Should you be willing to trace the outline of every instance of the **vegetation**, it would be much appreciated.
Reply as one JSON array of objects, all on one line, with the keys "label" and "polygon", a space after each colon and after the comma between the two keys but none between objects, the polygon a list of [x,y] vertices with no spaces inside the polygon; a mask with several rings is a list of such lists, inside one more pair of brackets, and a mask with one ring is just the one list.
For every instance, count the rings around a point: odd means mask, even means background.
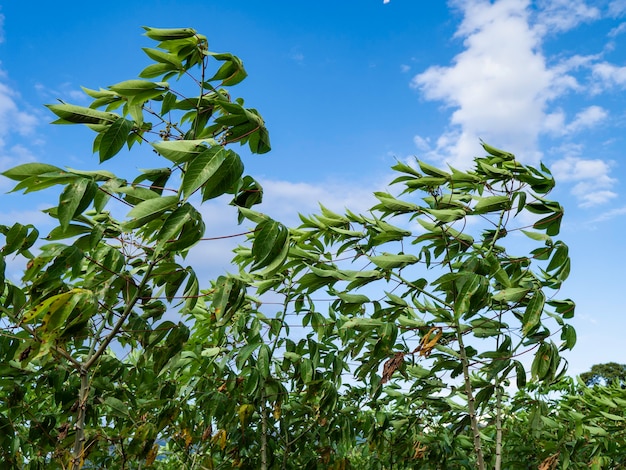
[{"label": "vegetation", "polygon": [[[437,469],[454,468],[616,468],[624,463],[625,394],[618,381],[591,388],[566,377],[561,352],[575,346],[576,332],[568,322],[574,314],[574,302],[554,297],[571,271],[567,245],[557,238],[564,208],[546,197],[555,184],[547,168],[524,166],[510,153],[482,144],[486,155],[475,159],[471,170],[441,169],[420,161],[396,164],[391,192],[375,193],[378,203],[366,214],[336,214],[322,206],[319,214],[303,216],[300,227],[290,228],[251,208],[262,200],[262,187],[244,172],[243,161],[229,146],[238,142],[261,154],[271,149],[262,116],[228,90],[246,77],[242,62],[234,55],[209,51],[206,38],[192,29],[146,29],[146,35],[159,44],[143,50],[152,61],[136,78],[98,90],[84,89],[93,100],[89,108],[62,103],[48,106],[62,124],[84,124],[96,133],[94,149],[102,163],[139,144],[149,144],[158,163],[136,175],[116,175],[108,171],[64,169],[43,163],[26,163],[3,173],[16,182],[15,191],[31,192],[61,186],[58,204],[46,212],[59,223],[43,240],[32,225],[2,226],[0,305],[0,458],[7,468],[130,468],[189,469],[245,468],[276,469],[307,468]],[[250,225],[247,243],[236,250],[234,261],[239,270],[203,286],[185,257],[194,246],[205,241],[201,203],[225,194],[238,209],[240,221]],[[5,276],[7,258],[25,262],[21,284]]]}]

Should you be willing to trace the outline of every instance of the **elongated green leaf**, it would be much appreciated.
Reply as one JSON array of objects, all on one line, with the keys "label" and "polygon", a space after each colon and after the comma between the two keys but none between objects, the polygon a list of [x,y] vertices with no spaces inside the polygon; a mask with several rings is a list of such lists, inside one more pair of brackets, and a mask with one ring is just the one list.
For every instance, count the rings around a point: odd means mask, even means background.
[{"label": "elongated green leaf", "polygon": [[537,290],[533,295],[529,301],[522,319],[523,326],[522,330],[524,335],[528,335],[539,324],[541,316],[543,312],[545,303],[545,295],[542,290]]},{"label": "elongated green leaf", "polygon": [[464,276],[464,281],[455,302],[455,318],[459,319],[469,313],[472,296],[477,293],[477,292],[481,286],[481,281],[480,276],[473,274],[468,274]]},{"label": "elongated green leaf", "polygon": [[252,252],[255,262],[251,269],[259,269],[269,265],[281,253],[284,248],[285,244],[288,244],[288,229],[283,225],[273,220],[269,220],[259,224],[253,241]]},{"label": "elongated green leaf", "polygon": [[418,164],[421,170],[426,174],[435,177],[445,178],[449,178],[450,174],[438,168],[428,164],[422,161],[418,161]]},{"label": "elongated green leaf", "polygon": [[243,282],[230,276],[220,276],[216,282],[216,287],[212,302],[212,307],[216,317],[222,324],[228,321],[239,307],[245,295],[245,289]]},{"label": "elongated green leaf", "polygon": [[213,139],[200,139],[198,140],[182,140],[162,141],[151,144],[159,154],[175,163],[184,163],[196,157],[207,149],[206,143],[211,146],[217,144]]},{"label": "elongated green leaf", "polygon": [[159,41],[163,41],[181,39],[188,38],[192,37],[196,35],[196,30],[189,28],[155,28],[144,26],[143,27],[146,31],[145,35],[154,40]]},{"label": "elongated green leaf", "polygon": [[154,63],[156,64],[151,64],[146,67],[139,73],[139,77],[146,78],[153,78],[161,76],[165,74],[174,70],[178,70],[174,65],[167,63]]},{"label": "elongated green leaf", "polygon": [[533,377],[539,380],[545,379],[548,375],[550,371],[552,362],[552,349],[550,343],[542,343],[539,347],[538,351],[535,355],[531,368],[531,372]]},{"label": "elongated green leaf", "polygon": [[63,230],[67,229],[70,222],[76,213],[80,205],[83,198],[87,192],[91,181],[85,178],[77,178],[77,181],[67,186],[61,194],[58,209],[58,213],[59,221]]},{"label": "elongated green leaf", "polygon": [[184,203],[172,212],[165,221],[161,229],[155,237],[154,237],[160,246],[165,247],[179,235],[185,225],[195,219],[201,218],[200,214],[197,211],[190,203]]},{"label": "elongated green leaf", "polygon": [[181,190],[186,198],[190,197],[194,192],[202,186],[217,172],[224,161],[228,151],[222,147],[218,146],[207,149],[193,159],[189,164],[182,181]]},{"label": "elongated green leaf", "polygon": [[551,239],[550,236],[540,232],[535,232],[523,230],[521,230],[525,235],[534,240],[541,241],[546,241],[547,243],[551,243]]},{"label": "elongated green leaf", "polygon": [[19,165],[3,172],[2,175],[10,179],[17,181],[22,181],[30,177],[48,173],[52,173],[57,174],[64,173],[62,169],[52,165],[41,163],[27,163],[25,164]]},{"label": "elongated green leaf", "polygon": [[247,361],[253,353],[253,352],[261,347],[262,343],[251,343],[253,344],[248,344],[242,347],[238,352],[236,359],[235,358],[236,365],[239,369],[243,368]]},{"label": "elongated green leaf", "polygon": [[57,104],[53,105],[46,105],[50,110],[60,118],[60,120],[54,123],[95,124],[108,124],[114,122],[121,117],[116,114],[97,110],[90,108],[75,105],[65,104]]},{"label": "elongated green leaf", "polygon": [[170,88],[167,82],[154,82],[143,80],[127,80],[108,87],[113,91],[124,96],[132,96],[149,90],[153,90],[158,88],[165,89]]},{"label": "elongated green leaf", "polygon": [[270,376],[270,356],[271,354],[269,346],[266,344],[262,344],[258,352],[257,365],[259,372],[260,376],[265,379]]},{"label": "elongated green leaf", "polygon": [[511,208],[512,202],[508,196],[489,196],[491,197],[478,198],[478,203],[473,207],[473,212],[477,214],[483,214],[491,212],[503,210],[507,210]]},{"label": "elongated green leaf", "polygon": [[74,294],[74,292],[70,291],[65,293],[55,295],[48,298],[24,314],[21,320],[21,323],[29,323],[35,320],[41,316],[50,312],[54,313],[64,305]]},{"label": "elongated green leaf", "polygon": [[136,205],[126,216],[132,219],[123,224],[124,229],[128,230],[139,227],[152,220],[160,216],[165,212],[178,204],[179,200],[177,196],[164,196],[143,201]]},{"label": "elongated green leaf", "polygon": [[202,201],[214,198],[226,193],[234,193],[244,171],[244,166],[239,156],[234,152],[229,150],[226,155],[224,160],[217,170],[205,183],[202,189]]},{"label": "elongated green leaf", "polygon": [[411,264],[417,263],[420,259],[413,255],[386,255],[374,256],[367,257],[378,267],[384,269],[388,269],[401,268]]},{"label": "elongated green leaf", "polygon": [[434,217],[441,222],[447,223],[464,218],[468,214],[462,209],[428,209],[425,211]]},{"label": "elongated green leaf", "polygon": [[126,142],[129,134],[132,132],[134,126],[133,122],[123,118],[120,118],[113,123],[102,135],[99,148],[99,158],[101,163],[113,157],[119,152]]},{"label": "elongated green leaf", "polygon": [[556,249],[545,271],[552,271],[556,269],[561,268],[565,263],[565,262],[569,260],[568,253],[568,249],[567,245],[566,245],[561,242],[557,242],[555,245]]},{"label": "elongated green leaf", "polygon": [[493,296],[493,300],[498,301],[514,302],[518,302],[524,298],[528,293],[531,290],[527,288],[508,288],[500,291]]},{"label": "elongated green leaf", "polygon": [[142,48],[143,51],[152,59],[158,62],[163,63],[170,64],[174,68],[178,69],[182,69],[182,63],[180,59],[175,55],[158,49],[150,48]]}]

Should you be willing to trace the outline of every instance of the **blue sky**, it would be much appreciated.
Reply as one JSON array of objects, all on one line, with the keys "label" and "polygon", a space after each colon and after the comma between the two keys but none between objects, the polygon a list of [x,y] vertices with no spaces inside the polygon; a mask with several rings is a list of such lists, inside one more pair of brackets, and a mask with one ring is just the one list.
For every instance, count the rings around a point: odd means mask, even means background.
[{"label": "blue sky", "polygon": [[[42,105],[60,99],[78,104],[87,103],[79,87],[99,88],[134,77],[148,62],[140,48],[153,46],[139,27],[192,27],[208,37],[212,51],[229,51],[242,58],[250,77],[234,90],[263,115],[271,133],[273,151],[264,156],[245,156],[247,171],[262,181],[267,194],[262,210],[289,224],[297,224],[297,212],[313,213],[319,200],[332,209],[365,210],[372,201],[370,192],[383,189],[391,177],[389,166],[414,155],[436,164],[466,165],[480,152],[479,139],[514,152],[525,163],[543,162],[551,168],[558,182],[553,196],[567,208],[561,238],[569,244],[573,262],[572,274],[559,296],[573,298],[578,304],[575,322],[580,342],[569,356],[571,373],[581,373],[597,362],[626,362],[626,354],[621,342],[626,323],[621,292],[624,286],[621,266],[626,257],[623,240],[626,212],[624,152],[626,145],[626,0],[479,0],[422,2],[413,0],[271,1],[163,1],[147,2],[43,2],[35,8],[27,2],[2,2],[0,26],[0,171],[28,160],[90,170],[98,161],[91,153],[91,132],[83,128],[47,125],[53,118]],[[42,224],[42,232],[52,225],[39,210],[57,199],[56,192],[28,197],[2,194],[0,224],[21,221]],[[221,202],[207,204],[208,237],[239,232],[233,212]],[[206,269],[206,277],[227,267],[232,240],[204,245],[195,257]],[[119,159],[125,165],[134,165],[131,155]],[[0,191],[8,191],[11,183],[0,180]]]}]

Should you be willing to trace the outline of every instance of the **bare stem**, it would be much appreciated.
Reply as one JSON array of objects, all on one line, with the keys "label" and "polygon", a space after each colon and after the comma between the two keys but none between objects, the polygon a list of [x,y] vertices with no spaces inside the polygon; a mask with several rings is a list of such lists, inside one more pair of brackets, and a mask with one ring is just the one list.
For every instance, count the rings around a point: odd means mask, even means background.
[{"label": "bare stem", "polygon": [[83,365],[84,370],[88,371],[91,367],[100,357],[105,351],[109,345],[115,338],[117,334],[127,319],[138,300],[140,299],[142,291],[149,279],[152,271],[157,262],[156,260],[152,260],[149,264],[140,283],[126,305],[126,307],[111,331],[105,338],[98,348]]},{"label": "bare stem", "polygon": [[265,403],[265,396],[263,396],[263,402],[261,406],[261,465],[260,470],[267,470],[267,430],[267,409]]},{"label": "bare stem", "polygon": [[475,406],[475,400],[471,383],[469,371],[469,363],[463,340],[463,335],[457,321],[457,339],[459,347],[460,358],[462,362],[465,390],[467,398],[470,421],[473,436],[474,446],[477,462],[477,470],[485,470],[485,466],[481,440]]},{"label": "bare stem", "polygon": [[500,470],[502,462],[502,390],[499,383],[499,380],[497,380],[496,385],[496,435],[495,458],[495,465],[494,470]]},{"label": "bare stem", "polygon": [[80,372],[80,378],[81,380],[78,401],[78,413],[75,425],[75,437],[72,461],[71,459],[72,470],[79,470],[83,464],[83,459],[85,436],[85,431],[84,433],[86,411],[90,385],[89,384],[89,373],[87,369],[81,367]]}]

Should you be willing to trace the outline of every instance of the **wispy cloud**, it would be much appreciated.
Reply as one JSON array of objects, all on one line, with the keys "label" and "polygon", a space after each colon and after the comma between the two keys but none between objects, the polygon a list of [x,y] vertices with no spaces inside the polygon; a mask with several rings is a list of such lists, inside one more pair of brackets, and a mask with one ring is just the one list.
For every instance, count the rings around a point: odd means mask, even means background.
[{"label": "wispy cloud", "polygon": [[547,101],[555,96],[557,88],[566,89],[574,85],[565,82],[563,76],[548,68],[545,58],[540,51],[541,37],[529,24],[528,2],[524,0],[502,0],[494,3],[476,0],[463,3],[465,16],[455,36],[464,38],[465,49],[454,58],[451,66],[434,66],[415,76],[411,85],[420,90],[426,99],[442,101],[453,109],[448,130],[440,136],[433,151],[433,156],[438,156],[457,166],[467,166],[478,149],[479,139],[495,143],[516,153],[527,160],[536,161],[539,156],[536,147],[537,139],[542,129]]},{"label": "wispy cloud", "polygon": [[[571,113],[554,104],[571,92],[592,96],[613,86],[626,86],[626,68],[611,63],[603,59],[604,50],[597,54],[550,57],[544,53],[544,43],[547,36],[570,30],[584,23],[599,20],[603,14],[600,9],[581,0],[542,0],[532,3],[528,0],[466,0],[451,2],[461,10],[463,17],[455,36],[463,40],[463,50],[446,66],[432,66],[414,76],[411,84],[427,100],[444,102],[450,113],[448,128],[437,137],[420,135],[414,138],[416,146],[430,158],[466,168],[475,155],[480,152],[479,139],[513,152],[523,161],[535,164],[542,154],[539,142],[542,136],[571,137],[606,122],[610,112],[602,106],[592,104]],[[571,191],[582,207],[596,206],[615,198],[615,179],[610,177],[610,164],[601,160],[585,160],[576,156],[567,156],[554,164],[559,177],[573,185]],[[619,5],[615,1],[611,8],[615,15]]]},{"label": "wispy cloud", "polygon": [[[30,110],[26,104],[22,103],[19,93],[8,85],[6,73],[0,70],[0,171],[21,163],[31,161],[35,159],[30,149],[20,142],[25,137],[32,137],[40,121],[36,114]],[[0,187],[5,188],[8,181],[3,178],[0,182]]]},{"label": "wispy cloud", "polygon": [[568,156],[552,164],[551,169],[555,178],[559,181],[573,183],[571,193],[578,201],[580,207],[590,207],[603,204],[617,197],[617,194],[611,190],[618,180],[610,176],[611,164],[599,159],[585,159],[572,156]]},{"label": "wispy cloud", "polygon": [[536,27],[544,34],[552,34],[569,30],[576,27],[582,23],[594,21],[601,17],[601,11],[596,7],[587,5],[584,0],[540,0],[538,3],[538,11],[536,21]]}]

